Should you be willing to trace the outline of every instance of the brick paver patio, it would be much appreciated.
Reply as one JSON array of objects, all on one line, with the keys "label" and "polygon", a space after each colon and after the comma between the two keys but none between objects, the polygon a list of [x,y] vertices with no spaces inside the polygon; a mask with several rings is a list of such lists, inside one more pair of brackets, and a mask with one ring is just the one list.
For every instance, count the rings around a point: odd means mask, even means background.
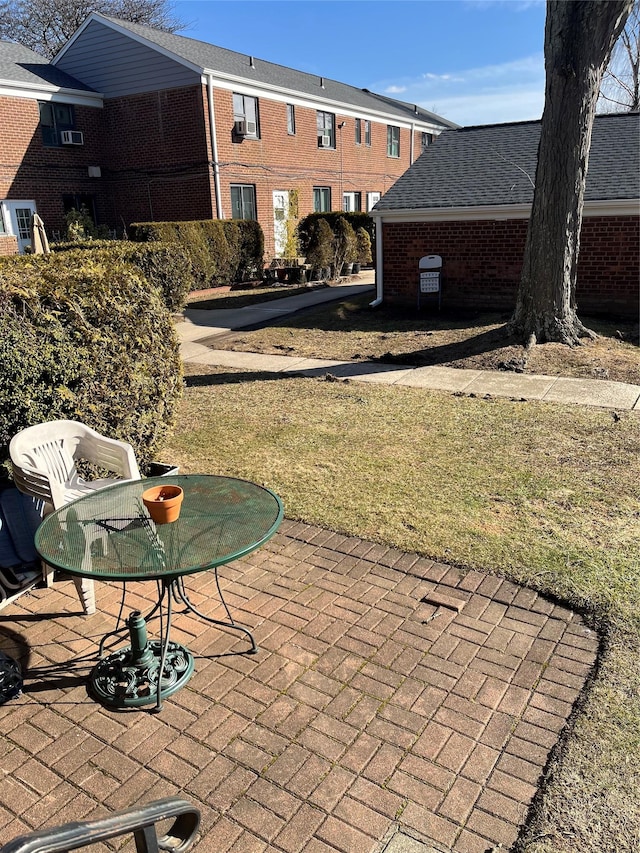
[{"label": "brick paver patio", "polygon": [[[546,764],[594,662],[599,641],[575,613],[511,583],[475,572],[466,574],[414,555],[296,523],[284,522],[278,535],[259,551],[220,572],[235,616],[253,628],[261,651],[255,656],[235,654],[247,644],[187,614],[175,617],[173,634],[196,654],[196,672],[187,686],[166,701],[162,712],[105,710],[86,695],[85,683],[100,636],[112,627],[121,596],[118,584],[97,586],[98,615],[82,617],[71,581],[26,595],[0,613],[0,648],[22,659],[26,671],[24,695],[0,706],[0,844],[30,829],[92,817],[178,793],[202,810],[202,837],[193,849],[206,853],[299,853],[365,853],[383,849],[396,827],[431,846],[463,853],[482,853],[501,843],[506,851],[516,840]],[[187,578],[194,602],[210,615],[219,614],[213,573]],[[154,592],[152,585],[129,585],[126,608],[148,608]]]}]

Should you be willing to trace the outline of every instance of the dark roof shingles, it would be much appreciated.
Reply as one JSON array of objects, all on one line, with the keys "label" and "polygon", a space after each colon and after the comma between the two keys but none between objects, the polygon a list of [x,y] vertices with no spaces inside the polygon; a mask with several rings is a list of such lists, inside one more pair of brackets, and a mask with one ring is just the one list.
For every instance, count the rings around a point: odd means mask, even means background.
[{"label": "dark roof shingles", "polygon": [[17,43],[6,41],[0,41],[0,80],[13,83],[26,84],[36,88],[40,86],[50,86],[81,91],[94,92],[90,87],[53,65],[45,58],[33,51]]},{"label": "dark roof shingles", "polygon": [[[540,121],[463,128],[443,132],[383,197],[376,206],[376,210],[447,208],[532,203],[540,129]],[[638,113],[596,116],[593,132],[585,200],[635,199],[640,197],[640,126]]]}]

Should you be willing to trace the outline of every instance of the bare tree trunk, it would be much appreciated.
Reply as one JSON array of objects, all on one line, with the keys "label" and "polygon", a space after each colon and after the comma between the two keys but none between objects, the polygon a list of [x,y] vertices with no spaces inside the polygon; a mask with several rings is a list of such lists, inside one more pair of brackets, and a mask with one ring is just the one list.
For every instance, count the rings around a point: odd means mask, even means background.
[{"label": "bare tree trunk", "polygon": [[590,333],[577,318],[575,291],[584,195],[592,128],[601,79],[616,40],[625,23],[633,0],[548,0],[545,33],[546,88],[533,203],[516,306],[509,326],[528,343],[558,341],[572,345]]}]

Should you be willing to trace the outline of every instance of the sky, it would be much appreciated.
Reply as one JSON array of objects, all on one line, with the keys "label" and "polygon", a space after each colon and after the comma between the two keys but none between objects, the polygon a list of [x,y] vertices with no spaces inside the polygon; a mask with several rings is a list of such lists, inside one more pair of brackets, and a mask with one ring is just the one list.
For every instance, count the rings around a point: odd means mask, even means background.
[{"label": "sky", "polygon": [[462,126],[539,119],[542,113],[544,97],[544,71],[543,50],[545,7],[543,0],[173,0],[173,13],[187,24],[180,34],[267,60],[420,105]]}]

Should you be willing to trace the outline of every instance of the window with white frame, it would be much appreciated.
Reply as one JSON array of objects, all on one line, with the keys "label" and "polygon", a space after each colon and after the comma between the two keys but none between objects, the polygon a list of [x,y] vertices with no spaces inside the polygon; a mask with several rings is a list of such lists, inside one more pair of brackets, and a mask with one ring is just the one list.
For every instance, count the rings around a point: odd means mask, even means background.
[{"label": "window with white frame", "polygon": [[61,146],[61,132],[64,130],[73,130],[75,127],[75,115],[73,105],[49,102],[39,102],[40,124],[42,135],[43,144],[47,147],[57,147]]},{"label": "window with white frame", "polygon": [[319,148],[335,148],[335,115],[327,112],[317,111],[317,143]]},{"label": "window with white frame", "polygon": [[258,102],[257,98],[236,93],[233,93],[234,126],[238,135],[251,138],[260,138],[260,133]]},{"label": "window with white frame", "polygon": [[361,119],[357,118],[355,120],[355,144],[360,145],[362,141],[362,123]]},{"label": "window with white frame", "polygon": [[387,157],[399,158],[400,154],[400,128],[396,126],[387,126]]},{"label": "window with white frame", "polygon": [[314,212],[329,212],[331,209],[331,187],[314,187],[313,192]]},{"label": "window with white frame", "polygon": [[295,118],[295,108],[293,104],[286,104],[287,114],[287,131],[289,135],[295,135],[296,131]]},{"label": "window with white frame", "polygon": [[369,212],[373,207],[381,198],[381,193],[373,191],[371,192],[367,192],[367,212]]},{"label": "window with white frame", "polygon": [[6,235],[6,229],[4,219],[3,211],[1,201],[0,204],[0,235]]},{"label": "window with white frame", "polygon": [[426,132],[423,132],[421,136],[421,146],[423,151],[433,143],[434,139],[434,134]]},{"label": "window with white frame", "polygon": [[360,212],[362,204],[362,197],[360,192],[343,192],[343,211],[348,212]]},{"label": "window with white frame", "polygon": [[230,188],[231,190],[232,218],[236,219],[257,220],[256,197],[255,185],[232,184]]},{"label": "window with white frame", "polygon": [[365,127],[364,129],[365,131],[365,146],[371,146],[371,122],[366,119],[364,123]]}]

